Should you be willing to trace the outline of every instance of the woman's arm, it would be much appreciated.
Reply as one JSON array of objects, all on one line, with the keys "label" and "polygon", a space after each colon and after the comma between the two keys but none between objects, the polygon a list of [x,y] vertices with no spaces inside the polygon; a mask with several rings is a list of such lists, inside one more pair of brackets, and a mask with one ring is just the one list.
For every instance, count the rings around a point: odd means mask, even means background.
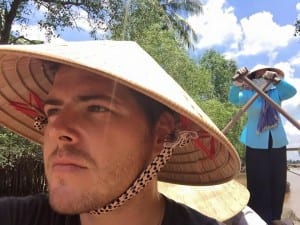
[{"label": "woman's arm", "polygon": [[289,99],[290,98],[294,96],[297,92],[297,91],[294,86],[293,86],[284,80],[281,80],[277,85],[276,83],[276,87],[278,91],[280,99],[283,100]]},{"label": "woman's arm", "polygon": [[253,94],[254,93],[250,90],[247,90],[240,87],[238,87],[234,85],[233,84],[230,88],[228,98],[229,102],[230,102],[236,105],[242,105],[246,103],[251,97]]}]

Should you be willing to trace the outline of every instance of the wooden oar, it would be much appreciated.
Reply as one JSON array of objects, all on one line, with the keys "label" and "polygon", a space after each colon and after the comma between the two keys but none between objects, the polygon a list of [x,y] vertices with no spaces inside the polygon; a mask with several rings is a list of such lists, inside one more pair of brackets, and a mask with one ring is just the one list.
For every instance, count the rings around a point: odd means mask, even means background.
[{"label": "wooden oar", "polygon": [[[223,133],[225,134],[229,133],[228,132],[233,126],[240,118],[243,114],[250,106],[256,99],[260,94],[256,92],[241,109],[236,113],[228,123],[222,130]],[[272,82],[273,81],[268,81],[262,89],[262,91],[266,90],[266,89]]]},{"label": "wooden oar", "polygon": [[270,104],[288,120],[299,130],[300,130],[300,123],[292,117],[275,102],[262,90],[255,85],[246,75],[247,74],[241,74],[237,73],[233,78],[233,80],[242,80],[252,88],[261,96]]}]

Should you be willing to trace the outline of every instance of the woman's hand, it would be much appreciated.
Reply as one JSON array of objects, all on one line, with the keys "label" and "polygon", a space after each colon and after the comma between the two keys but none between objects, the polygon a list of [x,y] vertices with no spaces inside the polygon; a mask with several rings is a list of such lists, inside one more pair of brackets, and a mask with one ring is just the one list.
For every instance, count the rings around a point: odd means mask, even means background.
[{"label": "woman's hand", "polygon": [[[240,78],[238,79],[237,79],[233,81],[233,85],[237,86],[238,87],[245,87],[245,84],[241,78]],[[248,71],[247,67],[242,67],[235,73],[243,76],[246,76],[244,75],[248,74],[249,71]],[[236,77],[236,75],[232,76],[235,77]]]},{"label": "woman's hand", "polygon": [[264,79],[272,81],[275,85],[276,84],[281,80],[280,77],[276,72],[272,71],[266,71],[262,76]]}]

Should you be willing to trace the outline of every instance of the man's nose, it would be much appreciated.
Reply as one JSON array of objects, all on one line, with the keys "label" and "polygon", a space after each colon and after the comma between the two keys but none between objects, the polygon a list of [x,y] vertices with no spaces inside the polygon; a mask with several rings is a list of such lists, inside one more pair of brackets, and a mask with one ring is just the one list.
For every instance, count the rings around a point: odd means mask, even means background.
[{"label": "man's nose", "polygon": [[75,128],[78,126],[78,122],[74,113],[61,112],[59,115],[57,115],[54,121],[50,123],[48,128],[50,137],[55,139],[57,141],[64,143],[70,143],[75,144],[78,140],[78,130]]}]

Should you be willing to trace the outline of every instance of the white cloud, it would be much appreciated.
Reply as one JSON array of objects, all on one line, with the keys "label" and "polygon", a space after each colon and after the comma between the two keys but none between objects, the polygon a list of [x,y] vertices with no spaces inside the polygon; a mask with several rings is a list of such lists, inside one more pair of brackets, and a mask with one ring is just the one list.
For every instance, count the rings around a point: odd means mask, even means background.
[{"label": "white cloud", "polygon": [[[49,41],[46,37],[46,33],[45,29],[40,29],[39,25],[32,25],[24,27],[17,24],[14,24],[12,27],[12,31],[17,32],[21,35],[30,40],[38,40],[43,41],[46,43],[50,42]],[[64,40],[60,38],[55,38],[55,37],[50,40],[52,43],[57,42],[64,42]]]},{"label": "white cloud", "polygon": [[280,48],[287,46],[292,39],[294,39],[294,26],[290,24],[291,25],[280,26],[273,21],[273,15],[269,12],[259,12],[248,17],[242,18],[239,22],[234,12],[234,7],[226,5],[226,0],[209,0],[203,7],[203,12],[205,13],[195,16],[189,17],[187,21],[188,21],[199,36],[199,42],[195,44],[195,48],[204,49],[211,48],[220,46],[224,47],[226,44],[226,50],[223,54],[228,58],[235,59],[240,56],[248,56],[263,53],[268,55],[271,62],[275,59]]},{"label": "white cloud", "polygon": [[234,8],[230,7],[227,8],[223,7],[225,0],[209,0],[203,7],[203,14],[195,16],[189,17],[187,20],[199,36],[199,42],[195,44],[195,48],[209,48],[218,45],[222,45],[226,42],[231,44],[230,48],[236,49],[238,43],[242,37],[241,28],[237,23],[237,19],[234,13]]},{"label": "white cloud", "polygon": [[297,53],[299,54],[297,54],[290,59],[289,61],[291,64],[292,65],[300,67],[300,52]]},{"label": "white cloud", "polygon": [[299,12],[300,10],[300,3],[297,3],[296,6],[296,8]]},{"label": "white cloud", "polygon": [[245,18],[241,19],[240,23],[243,31],[243,37],[240,55],[255,55],[261,53],[266,52],[273,55],[275,50],[279,49],[279,48],[287,46],[290,40],[293,39],[294,26],[290,25],[280,26],[273,21],[273,15],[268,12],[260,12],[250,16],[249,18]]}]

